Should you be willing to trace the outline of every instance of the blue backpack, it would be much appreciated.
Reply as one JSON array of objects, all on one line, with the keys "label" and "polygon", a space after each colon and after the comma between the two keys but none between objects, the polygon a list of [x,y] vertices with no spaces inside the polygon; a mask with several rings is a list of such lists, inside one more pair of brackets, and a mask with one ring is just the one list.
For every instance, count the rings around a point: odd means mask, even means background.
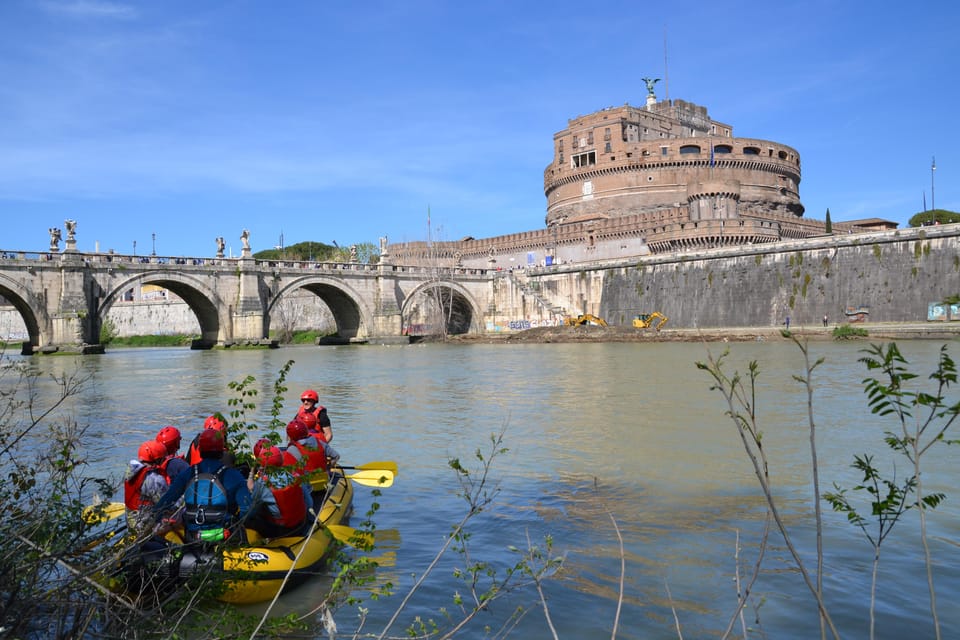
[{"label": "blue backpack", "polygon": [[193,467],[193,475],[184,492],[185,510],[183,519],[186,530],[194,534],[195,539],[202,541],[221,541],[227,537],[225,528],[230,516],[228,494],[220,478],[226,467],[222,467],[215,473],[199,472],[198,467]]}]

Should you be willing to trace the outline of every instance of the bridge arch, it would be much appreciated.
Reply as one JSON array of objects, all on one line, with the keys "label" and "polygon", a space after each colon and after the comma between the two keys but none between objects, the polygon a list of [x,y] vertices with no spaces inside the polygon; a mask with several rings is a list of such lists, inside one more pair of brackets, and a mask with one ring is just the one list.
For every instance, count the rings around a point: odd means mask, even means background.
[{"label": "bridge arch", "polygon": [[233,339],[231,317],[232,307],[224,302],[215,291],[205,284],[202,279],[186,276],[180,273],[166,273],[158,272],[137,274],[114,284],[98,304],[96,316],[89,329],[94,334],[90,338],[95,342],[99,342],[99,335],[102,322],[109,310],[128,289],[149,284],[160,286],[177,294],[189,307],[194,313],[200,326],[200,339],[193,344],[194,348],[211,348],[217,344],[222,344]]},{"label": "bridge arch", "polygon": [[371,311],[363,302],[363,296],[340,280],[328,277],[311,275],[284,282],[281,287],[274,292],[267,305],[264,323],[265,332],[269,332],[270,319],[276,311],[277,305],[283,300],[284,296],[299,289],[305,289],[320,298],[328,307],[335,321],[339,338],[346,342],[369,338],[373,315]]},{"label": "bridge arch", "polygon": [[46,342],[50,341],[52,330],[49,318],[45,310],[46,306],[35,295],[12,279],[4,275],[0,275],[0,295],[9,301],[19,313],[27,330],[28,341],[23,343],[22,350],[22,355],[29,355],[33,353],[33,348],[41,346]]},{"label": "bridge arch", "polygon": [[416,287],[405,297],[401,311],[402,333],[409,336],[420,336],[440,333],[440,326],[444,327],[443,334],[454,335],[480,332],[482,328],[477,319],[482,317],[480,306],[468,290],[455,282],[436,280],[422,283]]}]

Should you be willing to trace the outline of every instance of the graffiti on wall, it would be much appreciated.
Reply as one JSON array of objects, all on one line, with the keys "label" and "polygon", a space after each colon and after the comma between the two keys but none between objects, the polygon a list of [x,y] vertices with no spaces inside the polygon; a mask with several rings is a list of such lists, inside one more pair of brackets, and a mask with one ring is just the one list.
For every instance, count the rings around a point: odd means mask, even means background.
[{"label": "graffiti on wall", "polygon": [[557,319],[535,320],[523,319],[519,319],[500,322],[486,322],[486,332],[521,331],[534,328],[543,327],[559,326],[562,325],[562,319],[558,318]]}]

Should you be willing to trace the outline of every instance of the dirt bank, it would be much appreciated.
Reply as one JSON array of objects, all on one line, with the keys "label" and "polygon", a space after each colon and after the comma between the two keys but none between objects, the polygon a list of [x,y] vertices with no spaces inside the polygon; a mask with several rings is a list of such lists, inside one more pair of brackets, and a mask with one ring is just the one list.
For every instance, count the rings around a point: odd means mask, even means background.
[{"label": "dirt bank", "polygon": [[[780,327],[751,327],[684,329],[643,330],[630,327],[603,327],[586,325],[574,327],[564,326],[540,327],[522,331],[487,334],[466,334],[449,337],[449,342],[464,343],[566,343],[589,342],[722,342],[788,340]],[[882,339],[934,339],[948,341],[960,338],[960,323],[867,323],[855,326],[866,329],[868,336],[859,340]],[[794,327],[791,335],[806,340],[833,340],[834,325],[827,327]]]}]

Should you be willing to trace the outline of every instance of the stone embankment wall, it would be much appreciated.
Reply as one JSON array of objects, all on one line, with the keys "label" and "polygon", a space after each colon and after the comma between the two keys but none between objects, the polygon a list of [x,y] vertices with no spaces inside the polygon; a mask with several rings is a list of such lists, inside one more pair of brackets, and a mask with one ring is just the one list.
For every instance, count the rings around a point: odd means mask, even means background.
[{"label": "stone embankment wall", "polygon": [[591,313],[603,317],[610,325],[629,325],[634,315],[659,311],[668,316],[670,328],[773,326],[782,325],[788,315],[792,326],[820,324],[825,313],[833,324],[845,321],[847,307],[869,307],[869,322],[926,322],[931,304],[960,293],[960,224],[938,227],[841,236],[642,258],[612,264],[572,265],[525,271],[526,287],[531,291],[522,310],[528,319],[542,322],[552,316],[546,309],[568,314]]}]

